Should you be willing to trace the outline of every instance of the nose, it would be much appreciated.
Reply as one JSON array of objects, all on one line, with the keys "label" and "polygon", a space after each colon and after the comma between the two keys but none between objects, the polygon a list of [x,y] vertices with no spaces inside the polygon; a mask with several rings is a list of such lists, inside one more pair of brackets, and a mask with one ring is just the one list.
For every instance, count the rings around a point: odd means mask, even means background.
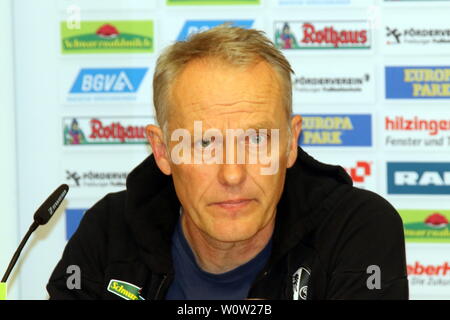
[{"label": "nose", "polygon": [[241,185],[245,180],[246,176],[246,169],[244,164],[222,164],[219,171],[219,182],[224,185],[229,187]]}]

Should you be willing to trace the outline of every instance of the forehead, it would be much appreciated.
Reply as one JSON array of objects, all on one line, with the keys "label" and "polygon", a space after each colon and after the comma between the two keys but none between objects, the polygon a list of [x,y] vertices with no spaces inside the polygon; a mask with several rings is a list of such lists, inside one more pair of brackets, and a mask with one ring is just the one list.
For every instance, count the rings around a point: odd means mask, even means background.
[{"label": "forehead", "polygon": [[225,122],[244,122],[248,120],[259,122],[270,120],[275,122],[280,114],[284,114],[282,110],[280,84],[278,75],[266,61],[260,60],[249,66],[234,66],[218,59],[209,58],[205,59],[199,59],[189,62],[183,70],[176,78],[172,86],[170,99],[171,103],[169,122],[175,122],[179,125],[196,120],[201,120],[208,122],[222,123],[227,126]]}]

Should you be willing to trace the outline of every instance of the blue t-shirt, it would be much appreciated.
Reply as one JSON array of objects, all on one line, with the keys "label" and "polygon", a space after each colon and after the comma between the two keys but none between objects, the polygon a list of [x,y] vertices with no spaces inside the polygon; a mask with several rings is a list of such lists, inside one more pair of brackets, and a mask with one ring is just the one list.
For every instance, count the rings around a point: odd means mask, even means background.
[{"label": "blue t-shirt", "polygon": [[264,249],[250,261],[230,271],[219,274],[214,274],[203,271],[196,262],[195,257],[182,231],[181,222],[180,218],[172,238],[172,255],[175,272],[175,276],[166,296],[166,300],[241,300],[247,298],[248,293],[252,283],[257,275],[262,269],[270,256],[272,241],[271,239]]}]

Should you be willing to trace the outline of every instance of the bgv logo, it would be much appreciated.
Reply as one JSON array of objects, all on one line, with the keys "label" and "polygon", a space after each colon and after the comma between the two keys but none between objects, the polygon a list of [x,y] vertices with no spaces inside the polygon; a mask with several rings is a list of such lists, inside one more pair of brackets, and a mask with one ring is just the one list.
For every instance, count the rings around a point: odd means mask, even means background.
[{"label": "bgv logo", "polygon": [[72,94],[101,93],[136,93],[147,71],[147,68],[98,68],[96,69],[81,69],[70,91]]}]

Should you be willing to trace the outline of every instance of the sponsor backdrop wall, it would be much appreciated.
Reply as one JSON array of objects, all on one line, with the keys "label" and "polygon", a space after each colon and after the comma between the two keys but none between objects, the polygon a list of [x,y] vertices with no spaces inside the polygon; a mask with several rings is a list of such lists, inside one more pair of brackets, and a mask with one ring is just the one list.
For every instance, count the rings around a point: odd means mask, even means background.
[{"label": "sponsor backdrop wall", "polygon": [[[76,229],[84,211],[107,193],[123,189],[128,173],[150,153],[144,134],[144,125],[154,122],[151,83],[156,58],[164,47],[191,34],[227,22],[244,27],[264,30],[289,59],[296,73],[293,79],[294,111],[304,116],[303,133],[299,141],[309,153],[322,161],[343,166],[352,177],[356,186],[377,192],[388,199],[398,210],[404,220],[411,299],[450,299],[450,53],[450,1],[314,0],[96,0],[56,0],[36,1],[14,0],[13,8],[14,46],[16,97],[14,115],[5,111],[11,124],[15,115],[16,144],[4,149],[2,135],[2,150],[17,151],[16,168],[9,162],[4,172],[17,174],[18,199],[2,209],[2,222],[13,227],[19,217],[19,231],[7,237],[15,241],[26,233],[35,210],[47,195],[61,183],[70,184],[69,195],[50,223],[35,234],[24,252],[19,266],[20,274],[10,285],[18,294],[13,298],[32,299],[47,299],[45,285],[67,241]],[[13,247],[2,245],[1,259],[3,263],[13,254]],[[9,85],[13,75],[6,73],[5,84]]]}]

